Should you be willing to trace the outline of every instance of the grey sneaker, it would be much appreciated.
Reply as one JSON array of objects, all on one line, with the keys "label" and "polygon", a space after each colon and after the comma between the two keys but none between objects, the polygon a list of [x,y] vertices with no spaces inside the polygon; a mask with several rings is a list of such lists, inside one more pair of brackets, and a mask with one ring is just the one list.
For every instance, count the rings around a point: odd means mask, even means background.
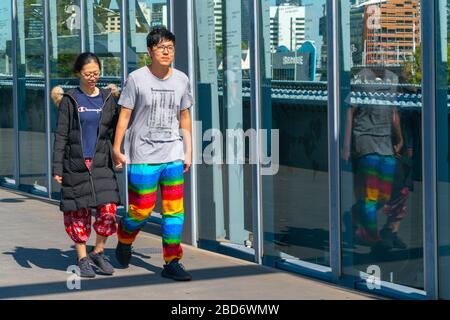
[{"label": "grey sneaker", "polygon": [[87,278],[94,278],[96,274],[95,273],[87,257],[85,257],[78,261],[78,266],[80,270],[80,277]]},{"label": "grey sneaker", "polygon": [[94,264],[100,273],[106,275],[111,275],[114,273],[114,269],[112,265],[110,264],[109,259],[103,252],[101,253],[96,253],[93,251],[91,251],[88,256],[89,256],[90,262]]},{"label": "grey sneaker", "polygon": [[192,278],[190,274],[186,271],[184,266],[177,260],[179,259],[173,259],[169,264],[165,264],[163,270],[161,274],[164,277],[172,279],[178,281],[190,281]]}]

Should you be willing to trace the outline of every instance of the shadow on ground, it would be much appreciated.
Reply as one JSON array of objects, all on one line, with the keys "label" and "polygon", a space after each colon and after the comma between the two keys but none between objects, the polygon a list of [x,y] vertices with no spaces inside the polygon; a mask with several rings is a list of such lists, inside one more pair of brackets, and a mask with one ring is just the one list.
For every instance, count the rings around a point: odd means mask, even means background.
[{"label": "shadow on ground", "polygon": [[[81,279],[81,291],[88,291],[137,287],[167,283],[174,283],[171,279],[161,278],[160,274],[163,268],[148,263],[141,258],[149,259],[149,256],[140,252],[135,252],[130,264],[136,266],[141,267],[150,273],[144,274],[124,276],[103,276],[99,275],[93,279]],[[55,248],[47,249],[43,249],[16,247],[15,252],[4,252],[5,255],[11,255],[22,268],[32,268],[35,266],[41,269],[50,269],[65,273],[69,266],[75,264],[76,258],[76,250],[63,251]],[[0,287],[0,299],[29,298],[35,296],[74,293],[80,292],[80,290],[69,290],[67,284],[69,278],[69,274],[59,275],[55,277],[62,277],[61,281]],[[249,265],[241,266],[224,267],[189,270],[193,277],[193,281],[203,281],[236,277],[245,277],[261,275],[280,272],[279,271],[267,269],[262,269],[257,265]],[[120,266],[114,256],[114,249],[108,249],[104,252],[111,257],[111,263],[115,268],[120,269]],[[36,272],[40,272],[37,268]]]}]

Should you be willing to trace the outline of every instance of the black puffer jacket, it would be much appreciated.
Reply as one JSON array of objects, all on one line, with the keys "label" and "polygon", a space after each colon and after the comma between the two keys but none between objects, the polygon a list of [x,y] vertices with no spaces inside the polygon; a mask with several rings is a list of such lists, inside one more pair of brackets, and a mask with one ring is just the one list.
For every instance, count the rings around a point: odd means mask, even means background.
[{"label": "black puffer jacket", "polygon": [[100,89],[105,98],[100,120],[97,142],[92,162],[91,171],[86,167],[82,150],[82,135],[77,103],[75,97],[75,89],[65,93],[59,107],[56,132],[55,136],[52,173],[62,177],[61,199],[60,206],[61,211],[73,211],[85,208],[92,208],[102,204],[111,203],[120,203],[119,189],[112,159],[112,145],[113,137],[118,118],[119,109],[109,89]]}]

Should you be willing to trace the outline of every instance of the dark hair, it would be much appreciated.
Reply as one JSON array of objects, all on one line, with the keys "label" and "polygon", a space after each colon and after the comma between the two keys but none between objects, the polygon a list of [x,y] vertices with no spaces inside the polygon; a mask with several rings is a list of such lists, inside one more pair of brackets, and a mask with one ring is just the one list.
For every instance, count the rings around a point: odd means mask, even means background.
[{"label": "dark hair", "polygon": [[77,73],[81,72],[81,71],[85,65],[90,63],[93,62],[97,63],[100,69],[101,69],[101,64],[100,60],[96,54],[89,52],[84,52],[79,55],[76,59],[72,69],[73,73]]},{"label": "dark hair", "polygon": [[164,40],[168,41],[172,41],[175,46],[175,35],[166,28],[167,27],[161,26],[159,26],[152,29],[151,30],[147,36],[147,46],[148,48],[152,48],[157,45],[162,41]]}]

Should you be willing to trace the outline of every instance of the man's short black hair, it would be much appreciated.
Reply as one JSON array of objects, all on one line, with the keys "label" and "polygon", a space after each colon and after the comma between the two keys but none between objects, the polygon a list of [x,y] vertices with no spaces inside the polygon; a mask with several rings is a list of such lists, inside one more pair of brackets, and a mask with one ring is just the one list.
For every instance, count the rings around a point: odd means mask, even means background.
[{"label": "man's short black hair", "polygon": [[162,41],[172,41],[175,46],[175,35],[166,28],[167,27],[161,26],[157,26],[159,27],[152,28],[147,37],[147,46],[148,48],[152,48],[157,45]]}]

